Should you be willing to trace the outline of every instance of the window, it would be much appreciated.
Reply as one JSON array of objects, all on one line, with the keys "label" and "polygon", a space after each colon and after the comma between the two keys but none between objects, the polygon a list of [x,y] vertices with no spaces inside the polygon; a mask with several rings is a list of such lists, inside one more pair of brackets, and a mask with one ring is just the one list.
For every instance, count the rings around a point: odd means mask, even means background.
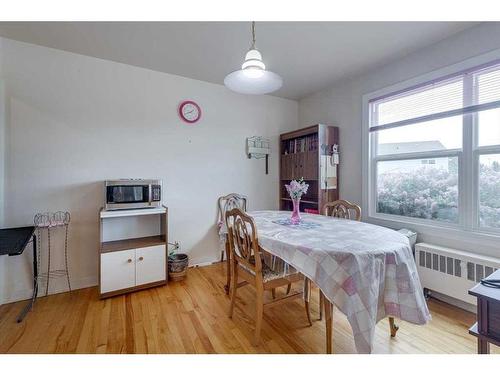
[{"label": "window", "polygon": [[482,231],[500,231],[500,63],[496,62],[480,68],[473,69],[388,95],[370,100],[368,108],[369,134],[369,212],[371,216],[396,218],[402,216],[406,220],[424,221]]},{"label": "window", "polygon": [[500,228],[500,154],[486,154],[479,157],[479,219],[480,227]]}]

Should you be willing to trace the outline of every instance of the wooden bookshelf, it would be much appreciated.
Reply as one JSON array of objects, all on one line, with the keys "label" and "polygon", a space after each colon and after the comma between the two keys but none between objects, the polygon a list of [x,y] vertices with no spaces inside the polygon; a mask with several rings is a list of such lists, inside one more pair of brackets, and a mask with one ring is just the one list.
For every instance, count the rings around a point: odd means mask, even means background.
[{"label": "wooden bookshelf", "polygon": [[317,124],[309,127],[286,133],[280,135],[280,199],[279,206],[281,210],[292,210],[292,203],[284,185],[295,179],[303,178],[310,185],[307,194],[302,197],[300,210],[311,209],[320,210],[326,202],[333,201],[339,199],[339,188],[338,167],[337,165],[336,177],[332,177],[331,169],[326,168],[327,157],[332,154],[332,146],[335,144],[339,145],[339,128],[334,126],[321,124]]}]

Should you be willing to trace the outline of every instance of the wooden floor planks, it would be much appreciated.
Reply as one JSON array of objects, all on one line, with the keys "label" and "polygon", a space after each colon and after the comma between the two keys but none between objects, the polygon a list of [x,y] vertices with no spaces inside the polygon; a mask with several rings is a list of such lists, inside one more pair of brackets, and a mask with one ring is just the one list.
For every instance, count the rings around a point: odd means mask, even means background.
[{"label": "wooden floor planks", "polygon": [[[318,321],[318,291],[313,289],[311,307],[314,324],[309,328],[301,300],[297,300],[268,310],[264,314],[261,345],[252,346],[254,319],[254,294],[251,286],[240,289],[233,319],[227,317],[229,300],[224,291],[225,276],[224,263],[210,266],[190,269],[186,280],[164,286],[99,301],[97,288],[84,289],[38,299],[34,309],[23,323],[17,325],[16,316],[25,304],[21,302],[0,306],[0,353],[325,353],[325,323]],[[434,319],[426,326],[417,326],[402,321],[396,338],[390,339],[388,322],[384,320],[377,325],[374,353],[476,353],[476,340],[467,333],[475,318],[472,314],[438,301],[432,300],[428,303]],[[342,313],[334,309],[334,353],[356,353],[350,327]],[[492,352],[500,353],[495,347]]]}]

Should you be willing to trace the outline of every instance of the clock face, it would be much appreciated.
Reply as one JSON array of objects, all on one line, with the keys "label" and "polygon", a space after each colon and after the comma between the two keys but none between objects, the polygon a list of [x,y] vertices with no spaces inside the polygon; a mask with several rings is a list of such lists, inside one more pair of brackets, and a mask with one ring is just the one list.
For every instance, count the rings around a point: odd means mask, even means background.
[{"label": "clock face", "polygon": [[198,121],[200,119],[201,115],[201,108],[195,102],[191,101],[185,101],[180,104],[179,109],[179,114],[182,119],[188,123],[194,123]]}]

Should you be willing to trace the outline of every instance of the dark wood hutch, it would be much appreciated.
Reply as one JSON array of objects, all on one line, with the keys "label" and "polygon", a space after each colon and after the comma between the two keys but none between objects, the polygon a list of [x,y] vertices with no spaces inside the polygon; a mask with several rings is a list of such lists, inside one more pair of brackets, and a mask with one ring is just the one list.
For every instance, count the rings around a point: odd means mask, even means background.
[{"label": "dark wood hutch", "polygon": [[280,202],[279,206],[281,210],[292,210],[292,202],[284,185],[295,179],[303,178],[309,185],[308,193],[301,198],[300,211],[311,209],[320,211],[325,203],[339,199],[339,180],[338,175],[339,165],[334,165],[333,146],[339,144],[339,128],[334,126],[318,124],[280,135]]}]

